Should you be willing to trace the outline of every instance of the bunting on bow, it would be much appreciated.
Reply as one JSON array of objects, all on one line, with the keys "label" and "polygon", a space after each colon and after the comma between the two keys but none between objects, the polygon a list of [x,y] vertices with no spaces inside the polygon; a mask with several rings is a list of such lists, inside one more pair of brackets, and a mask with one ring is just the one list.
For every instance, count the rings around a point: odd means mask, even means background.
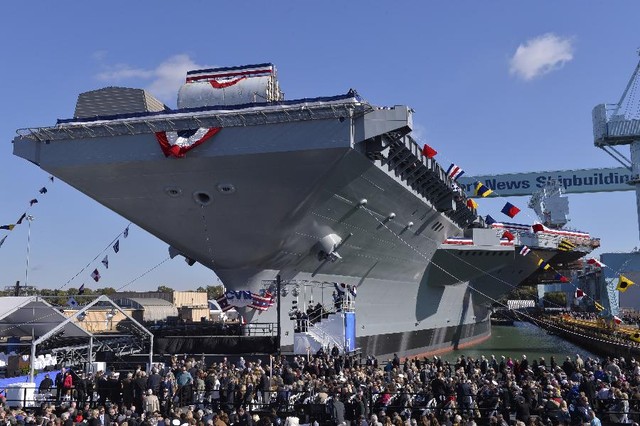
[{"label": "bunting on bow", "polygon": [[423,155],[430,159],[436,156],[438,152],[427,144],[424,144],[422,151]]},{"label": "bunting on bow", "polygon": [[252,293],[251,298],[252,296],[252,302],[249,306],[250,308],[261,311],[265,311],[274,304],[274,299],[272,294],[268,291],[262,296],[256,293]]},{"label": "bunting on bow", "polygon": [[568,240],[564,239],[562,239],[558,246],[558,250],[563,251],[571,251],[575,248],[575,244],[574,244]]},{"label": "bunting on bow", "polygon": [[129,226],[127,226],[123,232],[123,237],[126,238],[128,237],[129,231]]},{"label": "bunting on bow", "polygon": [[220,298],[216,299],[216,301],[220,307],[220,309],[224,312],[228,311],[233,308],[229,303],[225,293]]},{"label": "bunting on bow", "polygon": [[471,199],[468,199],[466,205],[471,209],[476,209],[478,208],[478,204],[475,200]]},{"label": "bunting on bow", "polygon": [[105,267],[107,270],[109,266],[109,264],[108,255],[105,255],[105,256],[101,262]]},{"label": "bunting on bow", "polygon": [[575,300],[576,298],[579,302],[580,301],[584,298],[585,294],[580,288],[577,288],[575,292]]},{"label": "bunting on bow", "polygon": [[0,246],[1,248],[4,243],[7,237],[6,235],[1,239],[0,240]]},{"label": "bunting on bow", "polygon": [[98,282],[99,281],[101,277],[99,273],[98,269],[94,269],[94,270],[91,274],[91,278],[96,282]]},{"label": "bunting on bow", "polygon": [[83,283],[78,290],[78,294],[80,295],[84,294],[85,290],[85,284]]},{"label": "bunting on bow", "polygon": [[528,246],[524,245],[521,249],[519,253],[520,255],[525,256],[529,254],[531,250],[530,249]]},{"label": "bunting on bow", "polygon": [[489,215],[487,215],[485,219],[485,223],[488,225],[490,225],[496,223],[496,220]]},{"label": "bunting on bow", "polygon": [[484,197],[482,198],[489,196],[493,191],[489,188],[484,185],[480,182],[477,182],[474,193],[477,196]]},{"label": "bunting on bow", "polygon": [[520,209],[514,205],[508,202],[507,202],[501,211],[503,213],[511,218],[514,218],[520,211]]},{"label": "bunting on bow", "polygon": [[221,127],[216,127],[212,128],[201,128],[189,130],[156,132],[155,136],[166,158],[172,156],[176,158],[181,158],[185,156],[188,151],[201,144],[219,132]]},{"label": "bunting on bow", "polygon": [[555,280],[560,282],[563,283],[568,283],[569,281],[569,279],[565,276],[559,273],[556,273],[554,277]]},{"label": "bunting on bow", "polygon": [[29,206],[32,206],[37,203],[38,203],[38,200],[34,198],[35,199],[30,200],[29,204],[31,205]]},{"label": "bunting on bow", "polygon": [[453,163],[452,162],[447,171],[447,176],[453,180],[456,180],[464,174],[464,170],[458,166]]},{"label": "bunting on bow", "polygon": [[623,275],[620,275],[616,289],[621,292],[625,292],[631,285],[635,284],[634,282],[627,278]]},{"label": "bunting on bow", "polygon": [[40,194],[46,194],[48,192],[46,187],[42,187],[39,191]]},{"label": "bunting on bow", "polygon": [[70,297],[67,302],[67,305],[71,307],[72,308],[76,308],[80,305],[79,304],[75,299],[76,298]]},{"label": "bunting on bow", "polygon": [[119,247],[119,240],[117,240],[113,246],[113,249],[115,253],[118,253],[120,248]]},{"label": "bunting on bow", "polygon": [[4,225],[0,226],[0,230],[7,230],[11,231],[15,228],[15,224],[7,224],[9,225]]},{"label": "bunting on bow", "polygon": [[622,320],[617,316],[613,316],[613,320],[615,324],[619,324],[618,325],[622,323]]},{"label": "bunting on bow", "polygon": [[600,312],[604,310],[604,306],[599,303],[600,302],[594,301],[594,306],[597,311]]},{"label": "bunting on bow", "polygon": [[640,332],[636,332],[629,335],[629,336],[632,341],[640,343]]}]

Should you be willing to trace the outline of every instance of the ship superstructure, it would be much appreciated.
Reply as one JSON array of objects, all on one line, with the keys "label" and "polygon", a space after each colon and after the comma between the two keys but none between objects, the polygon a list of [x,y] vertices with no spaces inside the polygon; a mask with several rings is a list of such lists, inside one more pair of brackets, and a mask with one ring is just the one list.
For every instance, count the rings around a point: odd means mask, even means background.
[{"label": "ship superstructure", "polygon": [[[481,340],[490,334],[486,300],[478,299],[469,282],[512,265],[516,258],[513,245],[502,245],[496,231],[485,227],[468,206],[463,192],[434,159],[426,157],[412,136],[412,110],[407,106],[377,107],[366,102],[353,90],[341,96],[284,101],[272,64],[190,71],[179,94],[177,111],[168,109],[142,89],[108,88],[80,94],[74,119],[60,120],[54,127],[23,129],[14,140],[14,153],[34,163],[169,244],[173,251],[213,269],[228,290],[270,291],[278,274],[287,288],[312,287],[317,283],[340,283],[356,289],[357,345],[368,353],[381,356],[394,353],[413,355],[446,350]],[[308,292],[281,291],[283,306],[306,305]],[[283,319],[283,347],[293,348],[294,320]],[[316,285],[315,300],[332,300],[331,286]],[[446,244],[447,238],[466,235],[473,244],[465,245]],[[275,321],[274,308],[248,320]]]}]

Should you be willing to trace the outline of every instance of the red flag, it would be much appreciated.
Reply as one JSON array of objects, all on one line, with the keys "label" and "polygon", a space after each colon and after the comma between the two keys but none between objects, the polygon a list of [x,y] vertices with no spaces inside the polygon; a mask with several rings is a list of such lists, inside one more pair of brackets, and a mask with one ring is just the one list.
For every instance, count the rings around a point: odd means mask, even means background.
[{"label": "red flag", "polygon": [[532,225],[533,232],[535,233],[544,231],[544,226],[541,224],[537,223]]},{"label": "red flag", "polygon": [[507,230],[506,229],[502,235],[502,238],[505,238],[509,240],[507,241],[513,241],[515,237],[514,236],[510,231]]},{"label": "red flag", "polygon": [[426,157],[430,159],[436,156],[437,155],[437,151],[435,150],[427,144],[424,144],[422,152]]},{"label": "red flag", "polygon": [[614,315],[613,319],[616,324],[621,324],[622,322],[622,321],[619,317],[615,316]]},{"label": "red flag", "polygon": [[577,288],[575,294],[575,298],[578,299],[582,299],[584,296],[585,295],[583,291],[579,288]]}]

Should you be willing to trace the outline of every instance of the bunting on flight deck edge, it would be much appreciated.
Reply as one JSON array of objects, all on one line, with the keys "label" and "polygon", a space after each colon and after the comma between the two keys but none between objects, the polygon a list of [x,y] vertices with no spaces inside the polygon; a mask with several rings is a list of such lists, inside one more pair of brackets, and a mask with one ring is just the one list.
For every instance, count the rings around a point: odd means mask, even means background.
[{"label": "bunting on flight deck edge", "polygon": [[521,249],[519,253],[520,255],[525,256],[530,253],[531,250],[530,249],[528,246],[524,245]]},{"label": "bunting on flight deck edge", "polygon": [[551,266],[545,261],[543,259],[539,259],[537,266],[540,267],[544,270],[548,270]]},{"label": "bunting on flight deck edge", "polygon": [[190,150],[201,144],[219,132],[222,129],[220,127],[202,128],[177,131],[164,131],[155,133],[156,138],[166,158],[170,156],[177,158],[181,158],[185,157],[186,153]]}]

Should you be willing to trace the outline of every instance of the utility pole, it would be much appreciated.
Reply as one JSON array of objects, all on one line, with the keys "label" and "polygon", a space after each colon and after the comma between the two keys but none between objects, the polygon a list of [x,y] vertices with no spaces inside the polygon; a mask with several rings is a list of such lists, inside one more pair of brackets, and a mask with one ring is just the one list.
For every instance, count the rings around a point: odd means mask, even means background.
[{"label": "utility pole", "polygon": [[20,296],[20,281],[18,280],[15,285],[14,296],[16,297]]}]

